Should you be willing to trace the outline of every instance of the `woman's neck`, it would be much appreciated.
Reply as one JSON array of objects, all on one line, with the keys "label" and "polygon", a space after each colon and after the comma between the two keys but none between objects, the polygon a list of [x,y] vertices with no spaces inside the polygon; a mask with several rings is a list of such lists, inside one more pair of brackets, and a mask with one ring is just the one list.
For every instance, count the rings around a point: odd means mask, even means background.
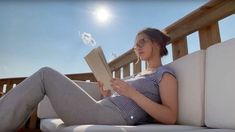
[{"label": "woman's neck", "polygon": [[160,63],[153,64],[151,63],[145,62],[147,63],[147,67],[146,70],[145,70],[138,74],[142,75],[151,74],[155,72],[156,70],[157,69],[163,65]]},{"label": "woman's neck", "polygon": [[150,60],[146,61],[147,65],[147,66],[146,70],[151,71],[155,70],[156,69],[161,66],[162,66],[161,59],[160,58],[158,59],[157,58]]},{"label": "woman's neck", "polygon": [[150,62],[152,61],[147,61],[147,66],[146,70],[149,71],[153,71],[157,69],[158,67],[162,66],[162,65],[161,61],[156,61]]}]

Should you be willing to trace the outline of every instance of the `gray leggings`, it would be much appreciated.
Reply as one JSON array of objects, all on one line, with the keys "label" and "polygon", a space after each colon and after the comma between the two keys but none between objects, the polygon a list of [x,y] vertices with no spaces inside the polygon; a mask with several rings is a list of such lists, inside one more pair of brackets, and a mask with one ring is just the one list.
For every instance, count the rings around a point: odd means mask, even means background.
[{"label": "gray leggings", "polygon": [[11,90],[4,96],[0,100],[0,131],[14,131],[27,120],[31,113],[34,108],[36,108],[38,103],[43,99],[44,95],[47,95],[50,100],[53,107],[59,117],[63,120],[66,125],[94,124],[102,124],[125,125],[126,122],[121,115],[119,110],[110,102],[98,101],[94,99],[82,89],[71,80],[65,76],[54,70],[50,68],[46,67],[42,68],[31,76],[26,79]]}]

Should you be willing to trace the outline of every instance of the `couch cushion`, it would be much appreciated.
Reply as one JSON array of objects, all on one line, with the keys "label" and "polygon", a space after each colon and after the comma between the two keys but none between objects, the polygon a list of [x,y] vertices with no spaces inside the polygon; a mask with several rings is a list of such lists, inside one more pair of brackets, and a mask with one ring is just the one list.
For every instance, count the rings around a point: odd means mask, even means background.
[{"label": "couch cushion", "polygon": [[51,104],[51,103],[47,96],[44,96],[44,99],[38,104],[37,115],[39,118],[58,118],[58,116]]},{"label": "couch cushion", "polygon": [[73,80],[74,82],[82,88],[90,95],[96,100],[100,100],[102,97],[98,88],[98,83],[96,82],[88,82],[76,80]]},{"label": "couch cushion", "polygon": [[[57,118],[58,116],[54,110],[54,108],[52,106],[50,101],[46,95],[43,100],[39,103],[37,112],[37,116],[40,118]],[[98,88],[98,84],[95,82],[87,82],[83,81],[73,80],[74,82],[82,88],[90,95],[96,100],[100,100],[101,99],[101,95]]]},{"label": "couch cushion", "polygon": [[195,52],[178,59],[167,65],[170,67],[174,70],[177,77],[178,83],[178,92],[179,110],[177,124],[192,125],[199,126],[203,126],[204,124],[204,80],[205,58],[205,50],[202,50]]},{"label": "couch cushion", "polygon": [[[231,129],[215,129],[207,128],[209,129],[204,129],[192,130],[188,131],[191,132],[235,132],[235,130]],[[188,132],[186,129],[186,131],[180,131],[183,132]]]},{"label": "couch cushion", "polygon": [[206,56],[206,73],[205,78],[206,76],[205,89],[205,122],[207,126],[214,128],[231,128],[235,129],[235,102],[234,104],[235,98],[235,60],[234,62],[235,54],[235,39],[232,39],[212,46],[207,49]]},{"label": "couch cushion", "polygon": [[46,132],[50,131],[63,132],[157,132],[155,131],[167,132],[171,131],[171,132],[187,130],[193,130],[204,129],[203,127],[199,127],[182,125],[169,125],[153,124],[134,126],[121,126],[103,125],[84,125],[72,126],[66,127],[61,119],[41,119],[40,128],[41,130]]}]

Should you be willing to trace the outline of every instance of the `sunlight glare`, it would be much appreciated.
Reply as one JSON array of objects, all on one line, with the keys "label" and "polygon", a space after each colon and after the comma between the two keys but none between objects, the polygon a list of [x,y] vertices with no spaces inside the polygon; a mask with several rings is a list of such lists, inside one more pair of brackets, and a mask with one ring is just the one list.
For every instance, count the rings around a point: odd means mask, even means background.
[{"label": "sunlight glare", "polygon": [[96,17],[98,21],[103,23],[108,21],[111,17],[111,15],[108,9],[103,7],[101,7],[97,9],[94,13],[94,14]]}]

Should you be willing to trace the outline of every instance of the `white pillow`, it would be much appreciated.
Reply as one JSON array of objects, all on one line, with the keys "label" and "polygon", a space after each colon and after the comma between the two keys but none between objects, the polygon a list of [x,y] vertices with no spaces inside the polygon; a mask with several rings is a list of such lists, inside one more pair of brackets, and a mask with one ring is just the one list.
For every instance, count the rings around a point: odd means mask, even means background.
[{"label": "white pillow", "polygon": [[169,64],[168,64],[175,72],[177,77],[178,83],[178,94],[179,108],[177,124],[190,125],[199,126],[203,126],[204,124],[204,79],[205,57],[205,50],[202,50],[195,52],[178,59]]},{"label": "white pillow", "polygon": [[234,104],[235,98],[235,39],[231,39],[231,40],[226,41],[212,46],[207,49],[206,54],[206,72],[205,79],[206,77],[205,88],[205,120],[206,126],[214,128],[230,128],[235,129],[235,102]]}]

